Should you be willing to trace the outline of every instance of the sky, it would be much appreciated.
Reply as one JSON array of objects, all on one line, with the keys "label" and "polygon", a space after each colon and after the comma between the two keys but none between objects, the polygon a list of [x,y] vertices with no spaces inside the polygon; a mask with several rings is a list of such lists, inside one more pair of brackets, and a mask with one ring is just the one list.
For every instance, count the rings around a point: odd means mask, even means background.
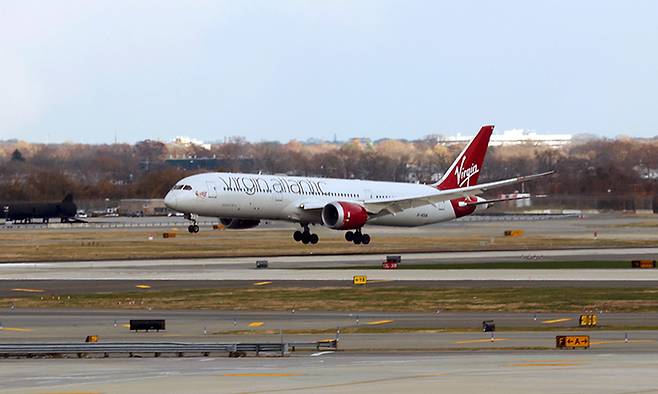
[{"label": "sky", "polygon": [[133,142],[145,139],[168,140],[180,134],[208,141],[221,141],[228,136],[245,136],[249,141],[364,137],[377,138],[419,138],[428,134],[473,134],[483,124],[495,124],[498,130],[521,128],[544,133],[590,133],[611,137],[622,135],[645,137],[658,136],[658,1],[572,1],[484,1],[352,0],[202,1],[89,0],[69,1],[0,0],[0,139],[19,139],[36,142],[81,142],[86,143]]}]

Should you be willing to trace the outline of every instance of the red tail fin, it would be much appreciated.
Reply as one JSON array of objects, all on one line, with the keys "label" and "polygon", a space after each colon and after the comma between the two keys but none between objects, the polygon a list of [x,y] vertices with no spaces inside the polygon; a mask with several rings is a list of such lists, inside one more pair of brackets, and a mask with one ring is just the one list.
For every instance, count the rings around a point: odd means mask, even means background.
[{"label": "red tail fin", "polygon": [[433,185],[441,190],[452,189],[476,185],[479,175],[487,150],[490,138],[494,128],[494,125],[487,125],[482,127],[475,137],[471,140],[449,168],[440,181]]}]

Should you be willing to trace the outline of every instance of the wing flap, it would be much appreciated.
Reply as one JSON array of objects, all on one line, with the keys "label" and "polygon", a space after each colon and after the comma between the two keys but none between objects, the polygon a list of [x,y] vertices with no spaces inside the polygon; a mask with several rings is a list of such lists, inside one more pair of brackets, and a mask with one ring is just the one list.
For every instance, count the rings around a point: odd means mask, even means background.
[{"label": "wing flap", "polygon": [[431,194],[408,197],[400,199],[376,200],[368,200],[363,203],[368,213],[376,215],[393,214],[409,209],[427,205],[434,205],[441,202],[469,196],[478,195],[490,190],[536,179],[550,175],[554,173],[553,171],[525,176],[460,188],[445,190],[438,190]]}]

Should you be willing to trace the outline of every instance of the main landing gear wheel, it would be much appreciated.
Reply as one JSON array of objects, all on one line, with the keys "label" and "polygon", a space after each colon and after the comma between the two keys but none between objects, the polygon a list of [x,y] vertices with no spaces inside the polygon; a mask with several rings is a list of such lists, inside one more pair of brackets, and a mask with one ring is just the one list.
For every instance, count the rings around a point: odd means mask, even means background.
[{"label": "main landing gear wheel", "polygon": [[357,245],[361,244],[366,245],[370,243],[371,239],[369,235],[368,234],[364,234],[359,230],[358,230],[354,232],[348,230],[345,234],[345,238],[348,242],[352,242]]},{"label": "main landing gear wheel", "polygon": [[308,229],[308,225],[303,225],[304,229],[304,231],[295,231],[293,235],[293,239],[298,242],[302,242],[304,244],[317,244],[319,241],[319,237],[315,234],[310,233],[310,230]]},{"label": "main landing gear wheel", "polygon": [[188,226],[188,232],[193,233],[198,233],[199,231],[199,226],[195,224],[193,224]]}]

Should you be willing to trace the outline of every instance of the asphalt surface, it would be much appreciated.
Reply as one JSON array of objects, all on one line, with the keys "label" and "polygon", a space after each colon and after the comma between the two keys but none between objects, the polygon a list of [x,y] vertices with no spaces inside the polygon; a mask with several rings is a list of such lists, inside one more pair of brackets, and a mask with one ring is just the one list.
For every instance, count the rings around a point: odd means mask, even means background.
[{"label": "asphalt surface", "polygon": [[311,356],[276,358],[143,359],[41,360],[0,361],[0,379],[3,383],[3,392],[12,393],[143,393],[147,392],[170,393],[194,392],[199,393],[268,393],[279,392],[302,393],[339,393],[348,392],[371,393],[434,392],[467,393],[594,393],[598,394],[651,393],[658,391],[658,381],[655,377],[658,360],[653,354],[591,352],[586,350],[548,353],[450,353],[428,354],[407,353],[389,354],[368,354],[334,353]]},{"label": "asphalt surface", "polygon": [[[333,331],[336,327],[351,328],[417,329],[449,329],[480,330],[483,320],[495,320],[498,330],[513,329],[546,330],[553,329],[578,329],[578,313],[517,313],[495,312],[450,312],[436,311],[432,313],[360,312],[327,312],[287,311],[283,312],[239,311],[211,311],[151,310],[145,305],[141,310],[15,309],[3,308],[0,312],[0,321],[5,330],[1,332],[0,339],[37,337],[49,339],[66,339],[75,340],[88,335],[90,331],[100,331],[114,339],[126,339],[134,336],[125,329],[115,330],[114,323],[121,325],[132,319],[165,319],[167,323],[167,334],[200,339],[205,326],[207,333],[223,333],[246,329],[255,334],[264,334],[272,330],[327,330]],[[611,313],[601,310],[587,312],[597,314],[599,319],[599,330],[623,327],[658,327],[658,313]],[[251,327],[247,324],[256,321],[263,323],[257,327]],[[23,330],[6,330],[9,326]]]},{"label": "asphalt surface", "polygon": [[[445,269],[391,270],[350,268],[350,266],[377,265],[385,256],[365,255],[298,256],[264,258],[270,262],[270,269],[255,269],[255,258],[235,258],[95,261],[44,263],[12,263],[0,265],[1,278],[7,280],[136,280],[140,281],[155,280],[175,280],[190,281],[194,280],[265,281],[349,281],[356,275],[365,275],[374,280],[403,281],[597,281],[610,282],[618,281],[631,282],[658,281],[658,270],[620,269],[570,269],[566,270],[544,269],[486,269],[486,262],[495,259],[509,261],[527,261],[527,256],[543,256],[544,260],[581,258],[587,260],[608,259],[622,259],[631,260],[637,258],[655,258],[658,254],[658,248],[613,248],[607,249],[504,251],[453,252],[447,253],[418,253],[402,255],[403,262],[419,262],[430,263],[482,261],[483,269]],[[341,269],[317,269],[309,270],[295,269],[304,267],[345,268]]]},{"label": "asphalt surface", "polygon": [[[242,288],[251,288],[260,283],[249,280],[0,280],[0,297],[15,297],[52,296],[90,294],[128,293],[143,292],[146,285],[150,291],[163,291]],[[537,281],[516,280],[512,281],[468,281],[462,280],[428,281],[421,280],[412,282],[404,281],[389,281],[371,282],[366,286],[380,288],[396,288],[413,286],[415,288],[508,288],[512,287],[521,288],[553,288],[557,287],[592,288],[652,288],[658,285],[655,281],[636,281],[628,282],[616,280],[612,281],[593,281],[583,280],[553,281],[549,280]],[[332,280],[318,281],[281,280],[267,283],[267,288],[319,288],[323,287],[342,288],[354,287],[352,280],[330,281]]]}]

